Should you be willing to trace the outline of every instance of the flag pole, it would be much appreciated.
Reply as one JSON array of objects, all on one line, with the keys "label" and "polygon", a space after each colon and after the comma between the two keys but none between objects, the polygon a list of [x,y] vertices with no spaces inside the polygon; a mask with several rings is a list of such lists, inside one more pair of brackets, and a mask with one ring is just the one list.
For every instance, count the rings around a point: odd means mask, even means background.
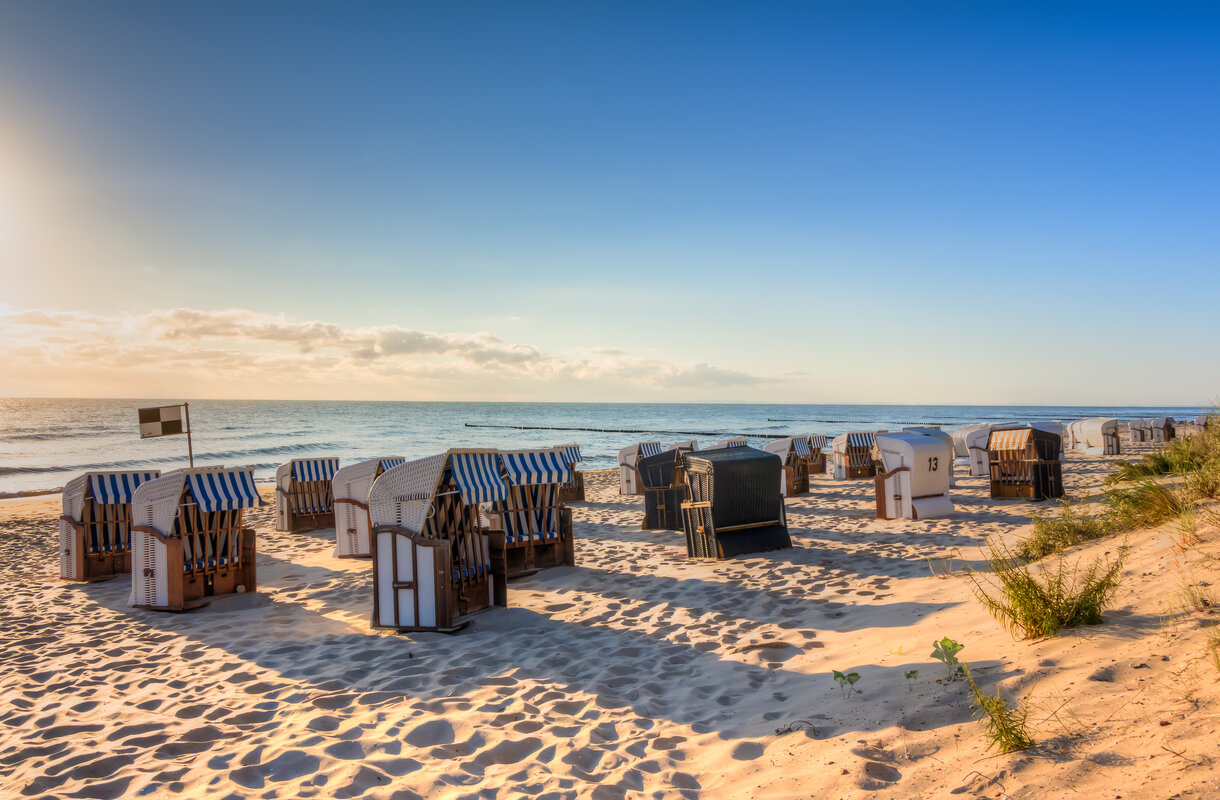
[{"label": "flag pole", "polygon": [[191,436],[191,429],[189,415],[189,403],[184,402],[182,405],[184,410],[184,414],[186,426],[186,432],[188,443],[188,454],[190,466],[193,470],[194,466],[193,455],[193,446]]}]

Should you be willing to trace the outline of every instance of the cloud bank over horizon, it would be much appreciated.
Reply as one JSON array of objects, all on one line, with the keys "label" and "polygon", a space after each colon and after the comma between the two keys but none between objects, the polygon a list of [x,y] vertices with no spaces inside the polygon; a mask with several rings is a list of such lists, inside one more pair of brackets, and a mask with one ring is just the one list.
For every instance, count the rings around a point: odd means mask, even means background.
[{"label": "cloud bank over horizon", "polygon": [[70,396],[138,395],[294,399],[530,399],[584,400],[689,399],[692,393],[727,390],[740,392],[778,379],[704,362],[678,362],[605,345],[547,351],[531,344],[510,342],[490,332],[433,332],[392,324],[348,328],[321,320],[296,321],[284,315],[237,308],[210,311],[190,308],[171,308],[109,316],[73,311],[34,309],[0,313],[0,354],[9,368],[2,382],[6,394]]}]

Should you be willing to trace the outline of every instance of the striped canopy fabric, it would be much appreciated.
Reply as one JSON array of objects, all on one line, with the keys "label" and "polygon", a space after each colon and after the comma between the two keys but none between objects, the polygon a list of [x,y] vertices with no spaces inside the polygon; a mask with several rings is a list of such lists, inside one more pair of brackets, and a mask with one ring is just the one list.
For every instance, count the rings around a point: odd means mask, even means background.
[{"label": "striped canopy fabric", "polygon": [[997,431],[991,432],[988,449],[993,451],[1010,450],[1024,450],[1028,442],[1031,434],[1030,428]]},{"label": "striped canopy fabric", "polygon": [[508,496],[508,487],[500,475],[500,454],[496,452],[457,452],[450,454],[452,473],[463,501],[468,504],[475,504],[503,500]]},{"label": "striped canopy fabric", "polygon": [[736,438],[736,439],[725,440],[725,447],[742,447],[746,446],[747,442],[744,438]]},{"label": "striped canopy fabric", "polygon": [[520,451],[516,452],[502,452],[500,456],[502,465],[507,475],[508,483],[516,486],[566,483],[570,478],[570,469],[561,453],[553,451]]},{"label": "striped canopy fabric", "polygon": [[304,481],[328,481],[332,479],[339,466],[339,458],[323,458],[321,459],[298,459],[292,461],[292,470],[293,478]]},{"label": "striped canopy fabric", "polygon": [[640,442],[640,448],[639,457],[644,458],[656,455],[662,452],[662,447],[660,442],[653,441],[651,442]]},{"label": "striped canopy fabric", "polygon": [[401,465],[406,463],[406,459],[401,457],[393,457],[389,458],[381,458],[381,469],[384,471]]},{"label": "striped canopy fabric", "polygon": [[116,472],[94,473],[90,475],[90,484],[94,501],[101,504],[126,504],[131,502],[131,498],[137,486],[160,475],[159,471],[144,471],[142,472]]},{"label": "striped canopy fabric", "polygon": [[806,437],[807,443],[811,450],[815,449],[820,450],[827,446],[827,439],[826,435],[812,434],[807,436]]},{"label": "striped canopy fabric", "polygon": [[252,469],[226,469],[191,473],[187,475],[190,490],[201,510],[208,512],[234,510],[262,506],[263,502],[255,487]]},{"label": "striped canopy fabric", "polygon": [[791,439],[794,450],[800,456],[807,456],[811,455],[811,452],[808,439],[804,437],[795,437]]},{"label": "striped canopy fabric", "polygon": [[860,433],[848,433],[848,446],[854,448],[872,448],[875,443],[875,438],[873,432],[864,432]]},{"label": "striped canopy fabric", "polygon": [[554,448],[561,453],[566,464],[570,465],[583,462],[580,445],[559,445]]}]

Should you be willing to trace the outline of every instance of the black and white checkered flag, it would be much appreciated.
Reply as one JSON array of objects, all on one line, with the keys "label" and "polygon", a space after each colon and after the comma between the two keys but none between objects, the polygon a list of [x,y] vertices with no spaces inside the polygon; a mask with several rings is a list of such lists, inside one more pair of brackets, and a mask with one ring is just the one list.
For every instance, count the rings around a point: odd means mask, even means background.
[{"label": "black and white checkered flag", "polygon": [[188,432],[183,422],[183,406],[178,404],[173,406],[144,408],[138,409],[140,439],[182,434]]}]

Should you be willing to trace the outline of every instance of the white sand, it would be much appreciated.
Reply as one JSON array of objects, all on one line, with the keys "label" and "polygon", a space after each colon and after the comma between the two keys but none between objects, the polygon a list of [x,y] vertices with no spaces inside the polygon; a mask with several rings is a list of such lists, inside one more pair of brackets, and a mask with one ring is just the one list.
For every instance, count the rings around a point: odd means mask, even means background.
[{"label": "white sand", "polygon": [[[1185,572],[1215,583],[1218,532],[1205,523],[1206,542],[1185,555],[1173,549],[1173,526],[1133,535],[1128,576],[1106,624],[1035,643],[1013,641],[973,598],[963,577],[930,575],[959,567],[958,548],[972,561],[987,534],[1020,539],[1039,504],[988,500],[983,479],[958,479],[956,516],[927,522],[875,521],[872,482],[815,478],[812,494],[787,500],[794,549],[716,563],[687,561],[681,533],[640,531],[642,501],[618,496],[613,472],[587,473],[590,501],[576,505],[577,567],[553,569],[510,584],[510,608],[489,611],[458,635],[373,633],[368,627],[370,564],[331,557],[331,531],[292,535],[272,532],[271,508],[256,513],[260,593],[221,600],[193,613],[173,614],[126,609],[127,579],[83,586],[58,581],[54,556],[58,497],[0,502],[0,550],[5,588],[0,612],[0,797],[259,797],[532,798],[805,797],[1212,798],[1220,796],[1217,671],[1206,658],[1201,615],[1175,616],[1175,594]],[[966,644],[960,656],[988,690],[999,682],[1009,698],[1031,693],[1037,750],[1010,755],[990,754],[961,682],[937,683],[945,668],[929,657],[932,641],[947,635]],[[1109,458],[1070,456],[1065,470],[1072,495],[1093,495]],[[830,670],[858,671],[863,694],[843,697]],[[1107,540],[1078,551],[1089,555],[1116,551],[1121,540]],[[902,673],[920,670],[910,688]]]}]

